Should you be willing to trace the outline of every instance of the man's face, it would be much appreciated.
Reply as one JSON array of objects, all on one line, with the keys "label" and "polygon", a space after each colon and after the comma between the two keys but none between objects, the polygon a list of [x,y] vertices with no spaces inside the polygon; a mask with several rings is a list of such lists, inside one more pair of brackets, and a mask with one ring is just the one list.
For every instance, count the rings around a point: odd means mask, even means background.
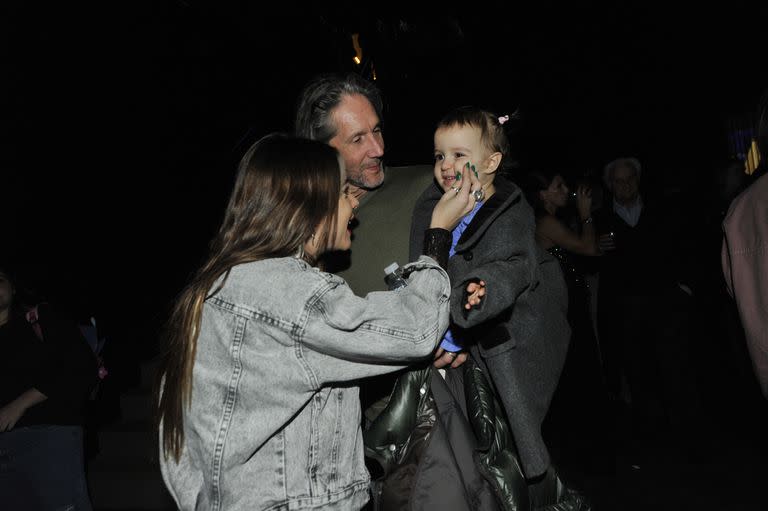
[{"label": "man's face", "polygon": [[637,198],[639,194],[639,181],[635,170],[629,167],[621,165],[615,168],[613,172],[612,183],[614,198],[621,204],[628,204],[634,202]]},{"label": "man's face", "polygon": [[357,187],[367,189],[372,189],[381,185],[384,179],[384,171],[382,161],[384,150],[384,142],[379,118],[370,102],[364,96],[356,94],[345,96],[332,113],[332,118],[338,132],[328,143],[338,151],[345,163],[348,182]]}]

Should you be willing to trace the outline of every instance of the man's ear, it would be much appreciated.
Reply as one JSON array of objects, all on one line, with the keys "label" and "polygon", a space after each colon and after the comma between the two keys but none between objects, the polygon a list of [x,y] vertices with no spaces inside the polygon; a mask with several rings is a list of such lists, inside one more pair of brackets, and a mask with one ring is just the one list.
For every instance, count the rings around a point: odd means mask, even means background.
[{"label": "man's ear", "polygon": [[485,172],[490,174],[496,172],[502,160],[503,155],[499,152],[494,152],[487,158],[488,164],[487,168]]}]

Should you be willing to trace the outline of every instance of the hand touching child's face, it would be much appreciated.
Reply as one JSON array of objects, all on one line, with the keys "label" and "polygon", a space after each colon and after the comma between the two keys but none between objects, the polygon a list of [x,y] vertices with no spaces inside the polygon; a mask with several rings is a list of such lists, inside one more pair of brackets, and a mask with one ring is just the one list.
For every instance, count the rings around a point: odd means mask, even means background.
[{"label": "hand touching child's face", "polygon": [[480,129],[469,125],[438,128],[434,136],[434,153],[435,159],[434,174],[438,184],[446,193],[455,185],[458,174],[464,177],[465,172],[470,172],[474,168],[483,187],[492,182],[495,174],[486,172],[489,153],[482,143]]}]

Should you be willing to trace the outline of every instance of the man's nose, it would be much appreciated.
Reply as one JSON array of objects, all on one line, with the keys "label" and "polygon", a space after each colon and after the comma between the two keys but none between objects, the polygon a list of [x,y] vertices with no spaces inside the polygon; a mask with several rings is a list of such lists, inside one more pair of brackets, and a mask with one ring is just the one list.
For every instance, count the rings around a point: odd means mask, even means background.
[{"label": "man's nose", "polygon": [[375,158],[379,158],[383,156],[384,152],[384,144],[383,139],[375,136],[371,137],[368,152],[368,157]]}]

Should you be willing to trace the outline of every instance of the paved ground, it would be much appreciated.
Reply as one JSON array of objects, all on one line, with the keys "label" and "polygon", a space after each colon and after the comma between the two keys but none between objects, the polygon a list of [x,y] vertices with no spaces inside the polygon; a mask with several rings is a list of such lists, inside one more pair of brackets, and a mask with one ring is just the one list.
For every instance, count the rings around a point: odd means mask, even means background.
[{"label": "paved ground", "polygon": [[740,414],[727,414],[711,428],[708,441],[695,451],[686,451],[677,443],[657,437],[651,444],[635,441],[630,433],[630,422],[617,419],[617,430],[619,441],[614,469],[603,474],[585,473],[582,467],[562,467],[569,481],[592,499],[594,511],[658,511],[671,510],[720,511],[755,510],[768,508],[764,487],[768,479],[768,402],[762,411]]},{"label": "paved ground", "polygon": [[715,418],[709,426],[702,426],[706,433],[702,435],[691,434],[689,438],[697,439],[690,442],[662,434],[643,442],[632,435],[630,422],[620,416],[617,420],[618,445],[614,472],[599,475],[586,473],[579,467],[569,467],[565,470],[571,482],[592,498],[594,511],[675,510],[720,511],[768,509],[768,502],[765,496],[765,485],[768,478],[768,401],[755,401],[753,410],[736,407],[725,407],[719,415],[717,410],[709,410]]},{"label": "paved ground", "polygon": [[[768,402],[759,393],[754,382],[746,371],[731,372],[729,378],[708,369],[713,375],[711,387],[705,388],[707,397],[695,425],[675,435],[663,430],[645,437],[635,434],[626,409],[619,409],[615,415],[615,447],[602,471],[588,470],[590,460],[574,459],[571,464],[560,464],[561,472],[568,483],[589,496],[593,504],[592,511],[662,511],[666,510],[725,511],[768,509],[768,499],[765,495],[765,486],[768,482]],[[739,375],[745,378],[745,383],[736,381]],[[119,511],[139,511],[126,508]],[[97,508],[93,511],[108,511]]]}]

